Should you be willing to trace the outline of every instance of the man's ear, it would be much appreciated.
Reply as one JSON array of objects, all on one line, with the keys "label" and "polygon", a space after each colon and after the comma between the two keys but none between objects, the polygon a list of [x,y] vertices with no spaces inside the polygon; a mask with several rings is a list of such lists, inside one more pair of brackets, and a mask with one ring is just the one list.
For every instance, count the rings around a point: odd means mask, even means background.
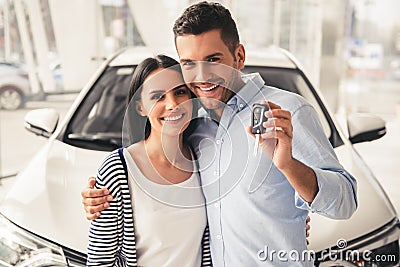
[{"label": "man's ear", "polygon": [[235,51],[235,52],[237,67],[240,70],[244,68],[245,58],[245,49],[243,45],[241,44],[239,44]]},{"label": "man's ear", "polygon": [[142,101],[135,101],[135,108],[138,114],[142,116],[147,116],[147,115],[144,111],[143,106],[141,102]]}]

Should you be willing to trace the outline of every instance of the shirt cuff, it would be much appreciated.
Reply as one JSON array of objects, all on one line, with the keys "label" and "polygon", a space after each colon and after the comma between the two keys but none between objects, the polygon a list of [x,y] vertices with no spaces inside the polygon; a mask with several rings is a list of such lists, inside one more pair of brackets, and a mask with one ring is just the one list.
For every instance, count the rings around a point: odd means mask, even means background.
[{"label": "shirt cuff", "polygon": [[332,204],[337,197],[340,192],[340,184],[338,180],[338,174],[334,172],[322,170],[317,168],[312,168],[317,178],[318,190],[317,194],[311,204],[306,201],[299,195],[297,191],[295,193],[295,203],[296,207],[302,209],[307,210],[313,213],[316,212],[320,212],[324,213]]}]

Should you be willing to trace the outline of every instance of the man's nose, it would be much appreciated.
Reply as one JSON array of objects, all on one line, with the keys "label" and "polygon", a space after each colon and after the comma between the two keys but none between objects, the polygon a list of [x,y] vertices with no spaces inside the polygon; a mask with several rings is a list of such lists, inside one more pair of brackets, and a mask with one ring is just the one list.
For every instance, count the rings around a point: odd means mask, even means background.
[{"label": "man's nose", "polygon": [[197,61],[193,69],[188,72],[190,72],[189,77],[190,75],[189,82],[206,82],[208,81],[210,76],[210,72],[209,63],[207,62],[201,61]]},{"label": "man's nose", "polygon": [[209,69],[207,65],[207,62],[199,62],[196,72],[196,82],[203,82],[207,81],[209,74]]}]

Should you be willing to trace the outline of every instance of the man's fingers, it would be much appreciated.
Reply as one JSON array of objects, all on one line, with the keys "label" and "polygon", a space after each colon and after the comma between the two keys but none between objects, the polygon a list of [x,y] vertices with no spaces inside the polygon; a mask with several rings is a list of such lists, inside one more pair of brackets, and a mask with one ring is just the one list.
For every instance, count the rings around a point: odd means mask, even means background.
[{"label": "man's fingers", "polygon": [[86,188],[81,192],[81,196],[84,198],[92,198],[108,196],[110,194],[109,190],[105,188],[99,189],[94,189]]},{"label": "man's fingers", "polygon": [[280,109],[272,109],[274,110],[269,110],[264,113],[264,116],[268,118],[281,118],[289,120],[291,120],[291,113],[289,111]]},{"label": "man's fingers", "polygon": [[281,106],[278,105],[272,102],[268,101],[267,102],[268,106],[269,104],[270,109],[281,109]]},{"label": "man's fingers", "polygon": [[[308,216],[307,215],[306,222],[306,237],[309,237],[310,235],[309,231],[311,228],[309,222],[310,224],[311,218]],[[306,242],[307,240],[307,245],[309,245],[309,242],[307,238]]]},{"label": "man's fingers", "polygon": [[265,104],[269,106],[270,110],[281,109],[281,108],[282,107],[277,104],[269,101],[263,100],[259,103],[261,104]]},{"label": "man's fingers", "polygon": [[252,126],[246,126],[246,132],[250,134],[251,136],[255,137],[255,134],[252,133]]},{"label": "man's fingers", "polygon": [[94,188],[95,183],[96,181],[95,177],[90,177],[88,180],[88,188]]},{"label": "man's fingers", "polygon": [[88,178],[88,187],[84,189],[81,193],[82,198],[82,202],[84,206],[84,210],[86,211],[86,216],[87,220],[92,220],[97,219],[100,215],[102,211],[110,207],[110,203],[108,203],[114,199],[110,194],[109,190],[105,188],[99,189],[93,189],[97,180],[93,177]]},{"label": "man's fingers", "polygon": [[86,219],[89,220],[94,220],[98,218],[101,214],[102,213],[98,212],[93,214],[91,213],[86,213]]},{"label": "man's fingers", "polygon": [[289,133],[292,132],[292,125],[290,120],[279,118],[280,119],[276,118],[278,119],[269,120],[263,123],[263,127],[267,129],[271,129],[274,128],[279,129],[283,129],[284,131]]},{"label": "man's fingers", "polygon": [[[113,200],[113,197],[110,195],[105,195],[107,196],[93,197],[83,197],[82,199],[82,203],[86,206],[93,206],[102,205],[109,202]],[[94,190],[93,188],[92,190]]]},{"label": "man's fingers", "polygon": [[261,133],[261,138],[260,142],[264,142],[265,140],[272,139],[278,139],[282,141],[288,142],[291,140],[291,136],[281,129],[277,128],[262,134]]},{"label": "man's fingers", "polygon": [[110,207],[110,204],[107,202],[97,205],[84,205],[84,208],[87,213],[96,214],[94,213],[100,212]]}]

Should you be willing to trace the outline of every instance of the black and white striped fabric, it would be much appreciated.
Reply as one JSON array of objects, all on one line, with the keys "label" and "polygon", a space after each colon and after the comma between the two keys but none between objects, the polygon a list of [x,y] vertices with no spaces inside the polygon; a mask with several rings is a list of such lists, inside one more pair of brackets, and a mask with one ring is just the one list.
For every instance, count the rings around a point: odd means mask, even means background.
[{"label": "black and white striped fabric", "polygon": [[[110,207],[102,212],[100,217],[92,221],[90,226],[88,247],[87,266],[137,266],[137,254],[135,242],[135,234],[131,198],[128,183],[127,167],[123,155],[123,147],[112,152],[103,162],[98,171],[95,188],[107,188],[113,196],[115,200],[110,203]],[[208,225],[203,235],[202,250],[202,266],[212,266],[210,250]]]}]

